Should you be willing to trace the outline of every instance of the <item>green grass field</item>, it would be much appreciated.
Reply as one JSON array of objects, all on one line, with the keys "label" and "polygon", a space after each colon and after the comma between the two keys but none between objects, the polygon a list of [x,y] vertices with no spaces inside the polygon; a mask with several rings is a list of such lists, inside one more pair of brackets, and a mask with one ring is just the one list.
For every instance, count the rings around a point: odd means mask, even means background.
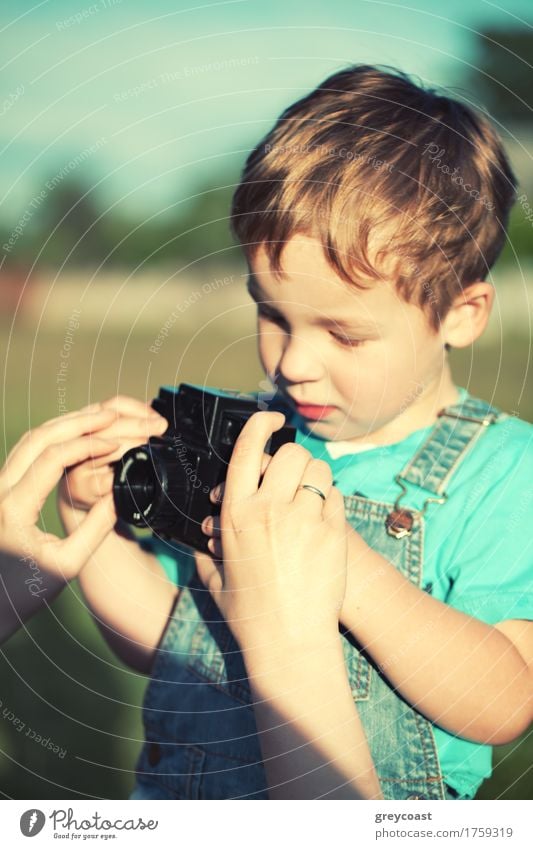
[{"label": "green grass field", "polygon": [[[122,666],[112,655],[85,610],[75,585],[71,585],[48,611],[41,614],[3,647],[0,663],[0,787],[4,797],[45,799],[89,797],[126,798],[132,786],[135,761],[143,737],[139,709],[146,680]],[[156,356],[148,351],[155,334],[141,331],[129,338],[127,332],[101,335],[80,330],[76,332],[67,371],[65,402],[69,410],[120,392],[151,400],[160,384],[184,381],[255,390],[263,376],[255,352],[253,335],[234,343],[230,326],[226,333],[181,340],[175,330]],[[63,334],[44,330],[35,337],[28,326],[20,325],[9,338],[7,326],[0,329],[5,368],[4,399],[5,448],[9,448],[24,430],[58,414],[58,375]],[[457,383],[530,421],[533,417],[533,396],[525,392],[530,343],[525,339],[509,337],[502,349],[486,347],[452,354]],[[528,798],[533,747],[532,737],[497,750],[494,777],[483,786],[480,798]],[[51,531],[59,528],[52,499],[43,512],[43,524]],[[47,740],[60,747],[60,753],[54,756],[44,745]]]}]

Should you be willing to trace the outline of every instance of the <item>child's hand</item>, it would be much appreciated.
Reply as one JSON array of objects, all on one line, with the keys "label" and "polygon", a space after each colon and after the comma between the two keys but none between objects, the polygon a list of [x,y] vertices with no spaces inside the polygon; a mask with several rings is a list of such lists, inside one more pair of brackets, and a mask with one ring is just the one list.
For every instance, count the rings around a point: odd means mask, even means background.
[{"label": "child's hand", "polygon": [[[338,630],[338,614],[344,598],[346,575],[346,534],[343,497],[332,485],[331,469],[326,462],[314,459],[301,445],[285,444],[268,462],[261,486],[258,482],[264,462],[263,449],[270,434],[282,426],[283,417],[280,413],[259,412],[249,419],[236,442],[228,470],[220,521],[221,544],[223,563],[198,552],[196,558],[199,574],[227,621],[241,647],[255,647],[270,640],[285,637],[303,642],[316,639],[322,628],[330,632]],[[299,488],[305,483],[317,486],[326,496],[325,502],[317,493]]]},{"label": "child's hand", "polygon": [[72,466],[65,475],[61,483],[59,492],[60,508],[66,507],[81,510],[88,510],[101,498],[111,493],[113,480],[113,470],[110,464],[119,459],[129,449],[146,442],[151,436],[162,435],[168,426],[168,422],[149,406],[135,399],[123,396],[117,396],[102,403],[102,408],[113,413],[108,425],[99,433],[103,438],[114,441],[115,448],[104,455]]},{"label": "child's hand", "polygon": [[86,561],[101,543],[117,521],[111,498],[105,499],[92,509],[78,529],[72,535],[62,540],[39,529],[37,523],[44,502],[61,477],[65,467],[110,454],[116,449],[118,443],[102,439],[100,434],[106,430],[114,418],[112,410],[87,408],[50,421],[24,435],[10,453],[0,473],[0,550],[68,580],[76,576]]}]

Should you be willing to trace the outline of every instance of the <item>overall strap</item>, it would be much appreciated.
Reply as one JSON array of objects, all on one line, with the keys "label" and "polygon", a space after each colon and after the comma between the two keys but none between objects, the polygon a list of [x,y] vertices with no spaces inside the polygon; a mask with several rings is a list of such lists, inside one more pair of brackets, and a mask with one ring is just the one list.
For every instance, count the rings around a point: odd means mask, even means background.
[{"label": "overall strap", "polygon": [[498,409],[479,399],[469,397],[455,405],[447,407],[440,411],[438,420],[428,437],[414,456],[409,461],[396,478],[400,485],[407,483],[415,484],[439,497],[445,496],[447,484],[468,451],[485,430],[502,415]]}]

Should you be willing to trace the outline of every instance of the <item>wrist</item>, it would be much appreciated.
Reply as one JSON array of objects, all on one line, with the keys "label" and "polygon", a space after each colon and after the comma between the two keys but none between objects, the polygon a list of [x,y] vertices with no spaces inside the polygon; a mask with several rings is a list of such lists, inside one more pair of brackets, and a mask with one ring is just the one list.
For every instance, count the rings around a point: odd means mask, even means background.
[{"label": "wrist", "polygon": [[326,664],[343,658],[342,646],[337,623],[334,628],[317,630],[306,635],[300,634],[297,638],[292,634],[263,632],[255,635],[255,639],[240,640],[240,646],[247,672],[249,678],[262,677],[290,678],[299,673],[314,669],[317,664]]},{"label": "wrist", "polygon": [[235,609],[226,613],[228,624],[242,652],[249,651],[260,651],[267,646],[269,651],[276,646],[281,654],[288,646],[293,650],[304,652],[311,646],[317,646],[338,638],[339,616],[342,602],[329,601],[321,597],[312,599],[312,604],[306,605],[301,598],[295,603],[284,601],[275,601],[262,605],[263,610],[251,610],[247,604],[246,611]]}]

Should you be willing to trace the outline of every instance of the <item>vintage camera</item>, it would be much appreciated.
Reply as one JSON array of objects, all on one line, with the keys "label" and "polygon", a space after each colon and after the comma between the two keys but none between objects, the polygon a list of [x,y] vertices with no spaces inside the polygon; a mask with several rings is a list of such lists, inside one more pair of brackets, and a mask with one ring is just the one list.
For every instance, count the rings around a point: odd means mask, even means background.
[{"label": "vintage camera", "polygon": [[[212,504],[208,494],[214,486],[225,479],[234,444],[247,419],[259,409],[287,411],[275,396],[268,405],[254,396],[234,391],[205,388],[189,384],[181,384],[177,387],[162,387],[151,406],[168,420],[169,427],[163,436],[150,438],[148,443],[127,451],[115,467],[113,493],[118,517],[137,527],[149,527],[160,536],[179,541],[195,549],[207,552],[208,537],[201,531],[201,523],[205,516],[219,512],[221,506]],[[284,443],[295,441],[295,428],[286,425],[273,434],[265,447],[266,452],[272,454]]]}]

